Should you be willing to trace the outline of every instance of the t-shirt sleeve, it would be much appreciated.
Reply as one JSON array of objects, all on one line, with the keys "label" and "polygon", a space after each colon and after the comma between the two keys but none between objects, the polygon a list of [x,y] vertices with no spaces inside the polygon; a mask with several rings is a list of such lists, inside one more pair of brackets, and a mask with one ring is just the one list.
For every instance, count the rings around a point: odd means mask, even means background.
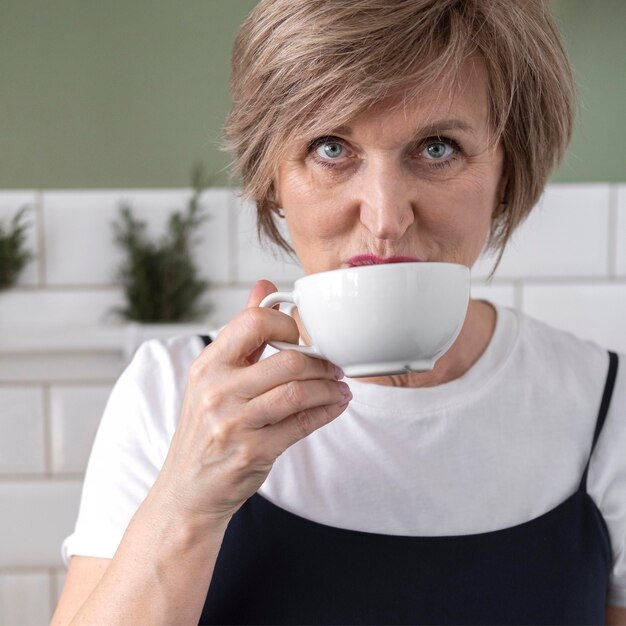
[{"label": "t-shirt sleeve", "polygon": [[178,338],[165,341],[151,340],[141,345],[135,355],[114,386],[107,403],[95,438],[85,475],[78,515],[73,533],[64,540],[61,550],[64,562],[67,566],[72,555],[112,558],[132,517],[154,483],[161,469],[177,424],[189,366],[202,347],[200,339],[195,337]]},{"label": "t-shirt sleeve", "polygon": [[612,568],[610,577],[607,604],[626,608],[626,355],[620,353],[617,377],[609,410],[590,462],[587,487],[589,493],[601,512],[609,530],[612,554]]}]

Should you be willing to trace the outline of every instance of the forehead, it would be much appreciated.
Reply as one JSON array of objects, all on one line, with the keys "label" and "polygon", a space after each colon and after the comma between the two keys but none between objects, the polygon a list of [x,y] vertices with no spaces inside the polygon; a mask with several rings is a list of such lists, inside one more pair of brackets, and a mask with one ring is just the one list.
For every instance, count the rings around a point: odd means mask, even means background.
[{"label": "forehead", "polygon": [[441,127],[441,130],[456,129],[467,132],[487,132],[489,123],[489,82],[487,72],[483,62],[479,59],[469,59],[462,64],[457,72],[449,72],[417,88],[408,87],[393,95],[379,101],[357,114],[346,123],[340,125],[338,129],[350,131],[355,125],[378,123],[383,130],[392,120],[396,125],[405,122],[409,125],[423,127]]}]

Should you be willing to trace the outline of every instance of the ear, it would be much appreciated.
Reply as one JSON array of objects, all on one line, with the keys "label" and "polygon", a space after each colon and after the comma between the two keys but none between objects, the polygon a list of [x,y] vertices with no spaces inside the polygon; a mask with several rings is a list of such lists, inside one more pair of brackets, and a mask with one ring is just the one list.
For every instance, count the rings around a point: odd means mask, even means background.
[{"label": "ear", "polygon": [[273,180],[268,191],[267,196],[268,201],[273,208],[275,209],[282,206],[276,184],[274,180]]},{"label": "ear", "polygon": [[492,214],[494,217],[502,212],[502,206],[508,204],[508,189],[509,177],[505,165],[506,165],[503,158],[502,170],[503,170],[496,189],[494,210]]},{"label": "ear", "polygon": [[497,196],[499,203],[508,202],[508,185],[509,179],[507,174],[503,174],[500,179],[497,190]]},{"label": "ear", "polygon": [[280,189],[277,187],[276,183],[273,183],[275,202],[276,200],[276,206],[279,207],[283,207],[282,194],[281,196]]}]

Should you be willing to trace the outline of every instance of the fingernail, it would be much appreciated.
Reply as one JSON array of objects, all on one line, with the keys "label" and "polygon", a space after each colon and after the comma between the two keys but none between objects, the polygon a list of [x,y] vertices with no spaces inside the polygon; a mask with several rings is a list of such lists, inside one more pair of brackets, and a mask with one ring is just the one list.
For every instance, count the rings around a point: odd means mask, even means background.
[{"label": "fingernail", "polygon": [[348,401],[351,400],[353,396],[351,391],[349,387],[346,383],[341,382],[340,385],[341,392],[343,396],[344,400]]},{"label": "fingernail", "polygon": [[337,380],[339,380],[343,379],[345,375],[344,373],[339,367],[335,366],[335,376]]}]

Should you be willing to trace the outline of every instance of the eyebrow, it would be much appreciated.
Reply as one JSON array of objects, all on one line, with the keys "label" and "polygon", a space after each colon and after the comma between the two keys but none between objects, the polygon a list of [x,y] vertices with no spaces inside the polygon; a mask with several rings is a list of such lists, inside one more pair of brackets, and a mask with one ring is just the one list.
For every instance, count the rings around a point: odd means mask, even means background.
[{"label": "eyebrow", "polygon": [[[464,131],[470,134],[474,134],[474,130],[471,125],[464,121],[459,119],[449,119],[445,120],[439,120],[428,124],[415,130],[414,139],[426,136],[437,135],[442,132],[453,130],[459,130]],[[352,130],[348,125],[343,125],[338,127],[331,133],[329,135],[334,133],[341,134],[348,136],[352,135]]]}]

